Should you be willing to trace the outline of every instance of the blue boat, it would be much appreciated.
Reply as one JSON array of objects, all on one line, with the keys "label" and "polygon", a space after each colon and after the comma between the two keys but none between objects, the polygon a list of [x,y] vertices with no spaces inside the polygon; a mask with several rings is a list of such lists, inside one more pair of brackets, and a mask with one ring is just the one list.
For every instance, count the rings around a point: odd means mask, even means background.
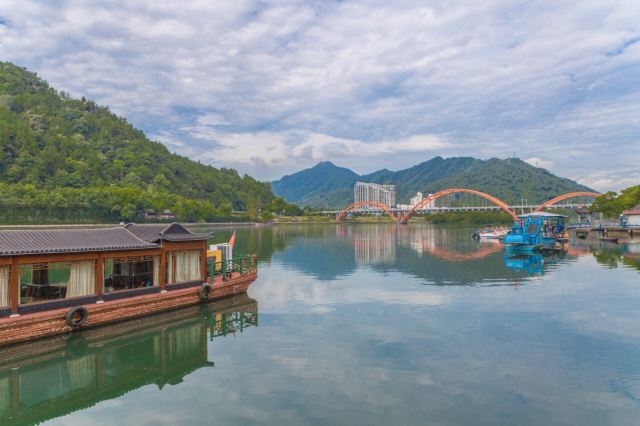
[{"label": "blue boat", "polygon": [[514,225],[504,239],[505,249],[512,252],[517,252],[528,253],[548,249],[550,250],[555,249],[559,238],[563,237],[565,230],[564,220],[567,216],[552,213],[542,212],[533,212],[528,214],[518,215],[519,220],[514,223]]}]

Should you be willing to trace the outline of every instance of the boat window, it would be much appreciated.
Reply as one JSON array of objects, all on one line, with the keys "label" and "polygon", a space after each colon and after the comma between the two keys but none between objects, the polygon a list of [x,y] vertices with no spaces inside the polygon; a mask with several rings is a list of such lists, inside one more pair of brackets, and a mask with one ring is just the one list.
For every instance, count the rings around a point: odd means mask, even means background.
[{"label": "boat window", "polygon": [[190,251],[181,251],[169,252],[167,255],[167,283],[169,284],[193,281],[202,279],[201,268],[201,250],[192,250]]},{"label": "boat window", "polygon": [[10,277],[10,266],[0,266],[0,307],[5,307],[9,306],[9,299]]},{"label": "boat window", "polygon": [[150,287],[159,285],[159,256],[139,256],[137,257],[132,257],[105,259],[104,264],[104,290],[106,294],[113,291]]},{"label": "boat window", "polygon": [[20,265],[18,270],[20,294],[20,304],[26,304],[43,301],[93,295],[95,294],[95,260],[85,261],[40,263]]}]

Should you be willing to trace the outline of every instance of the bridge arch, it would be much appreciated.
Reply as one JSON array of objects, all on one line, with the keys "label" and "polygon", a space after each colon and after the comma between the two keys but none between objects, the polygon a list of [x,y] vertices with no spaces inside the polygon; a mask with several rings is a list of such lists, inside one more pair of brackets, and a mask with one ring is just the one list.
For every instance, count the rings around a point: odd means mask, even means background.
[{"label": "bridge arch", "polygon": [[596,198],[602,195],[598,193],[582,191],[583,192],[574,192],[561,195],[547,201],[535,209],[535,211],[540,211],[551,205],[557,204],[557,203],[570,198],[582,196],[587,197],[592,197]]},{"label": "bridge arch", "polygon": [[372,206],[384,211],[394,222],[398,220],[396,216],[392,211],[387,205],[381,203],[364,201],[353,203],[341,211],[336,217],[336,221],[339,222],[344,220],[349,212],[363,206]]},{"label": "bridge arch", "polygon": [[475,195],[485,199],[496,205],[513,217],[517,221],[518,219],[517,214],[509,208],[509,206],[497,198],[483,192],[475,190],[462,188],[449,188],[430,195],[414,206],[401,217],[400,216],[399,223],[406,224],[412,216],[416,214],[417,210],[421,208],[430,202],[444,196],[456,193],[467,193]]}]

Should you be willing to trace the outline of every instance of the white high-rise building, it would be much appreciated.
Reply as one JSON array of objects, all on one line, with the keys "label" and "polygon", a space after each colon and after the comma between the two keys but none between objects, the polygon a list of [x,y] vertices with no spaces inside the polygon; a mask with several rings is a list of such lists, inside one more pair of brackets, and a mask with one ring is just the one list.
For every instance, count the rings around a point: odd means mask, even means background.
[{"label": "white high-rise building", "polygon": [[[395,206],[396,200],[395,185],[383,185],[372,183],[356,182],[354,189],[354,198],[355,202],[363,202],[361,201],[380,203],[385,205],[391,208]],[[360,210],[374,210],[377,208],[373,206],[362,206]]]},{"label": "white high-rise building", "polygon": [[416,192],[418,193],[414,196],[410,198],[410,205],[412,206],[414,206],[423,200],[423,194],[420,192]]},{"label": "white high-rise building", "polygon": [[[397,208],[401,210],[409,210],[415,206],[419,203],[424,199],[423,193],[417,191],[416,196],[410,197],[410,204],[397,204]],[[419,210],[426,210],[435,208],[435,200],[432,200],[421,207]]]}]

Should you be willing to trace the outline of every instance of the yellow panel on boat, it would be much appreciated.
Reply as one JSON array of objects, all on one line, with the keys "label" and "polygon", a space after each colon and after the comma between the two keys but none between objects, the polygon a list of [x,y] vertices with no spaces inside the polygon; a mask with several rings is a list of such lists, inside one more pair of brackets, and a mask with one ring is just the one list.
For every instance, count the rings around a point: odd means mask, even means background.
[{"label": "yellow panel on boat", "polygon": [[220,271],[222,266],[222,251],[220,250],[207,250],[207,258],[214,258],[215,260],[215,269],[216,271]]}]

